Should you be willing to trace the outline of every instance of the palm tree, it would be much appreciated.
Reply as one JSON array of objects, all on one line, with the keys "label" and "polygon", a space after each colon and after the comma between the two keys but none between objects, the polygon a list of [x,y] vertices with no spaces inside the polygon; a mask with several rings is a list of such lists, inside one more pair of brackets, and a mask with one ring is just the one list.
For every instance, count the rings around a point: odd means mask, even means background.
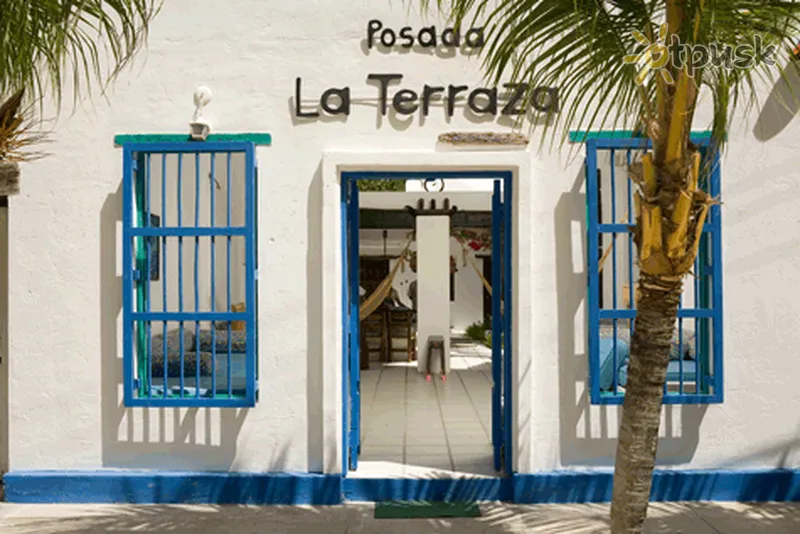
[{"label": "palm tree", "polygon": [[71,82],[74,103],[85,93],[90,94],[95,80],[104,89],[129,62],[145,42],[148,26],[159,8],[160,0],[4,0],[0,8],[0,103],[0,174],[0,194],[18,193],[18,162],[41,156],[31,148],[42,140],[42,134],[33,128],[39,121],[35,115],[44,109],[44,97],[52,97],[60,110],[64,85]]},{"label": "palm tree", "polygon": [[[630,365],[617,451],[611,516],[614,532],[640,532],[646,515],[657,446],[662,398],[672,337],[684,280],[694,262],[708,208],[716,201],[697,188],[701,170],[699,150],[689,139],[700,95],[713,102],[712,137],[715,149],[723,148],[732,114],[737,107],[750,108],[757,100],[756,82],[774,79],[781,70],[768,48],[775,44],[779,53],[793,48],[799,35],[798,3],[778,0],[568,0],[422,0],[423,8],[435,4],[457,29],[471,27],[481,18],[486,31],[486,45],[482,52],[484,70],[491,82],[527,82],[529,87],[558,86],[561,112],[541,132],[563,142],[569,129],[630,128],[651,139],[653,148],[629,169],[629,177],[637,184],[635,237],[639,270],[637,311],[630,353]],[[697,47],[751,45],[759,39],[764,52],[747,61],[704,63],[682,60],[675,43]],[[632,54],[647,45],[644,55]]]}]

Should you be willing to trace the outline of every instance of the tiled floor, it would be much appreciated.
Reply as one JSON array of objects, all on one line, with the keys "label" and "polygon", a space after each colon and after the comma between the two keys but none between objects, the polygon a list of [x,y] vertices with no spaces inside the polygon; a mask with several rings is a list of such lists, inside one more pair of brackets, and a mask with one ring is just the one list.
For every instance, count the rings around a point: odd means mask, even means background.
[{"label": "tiled floor", "polygon": [[444,383],[436,377],[429,383],[417,370],[417,363],[400,362],[383,365],[373,362],[371,370],[362,371],[362,446],[358,470],[349,476],[372,477],[413,477],[469,475],[496,476],[492,463],[491,433],[491,351],[485,346],[454,338],[451,349],[451,372]]}]

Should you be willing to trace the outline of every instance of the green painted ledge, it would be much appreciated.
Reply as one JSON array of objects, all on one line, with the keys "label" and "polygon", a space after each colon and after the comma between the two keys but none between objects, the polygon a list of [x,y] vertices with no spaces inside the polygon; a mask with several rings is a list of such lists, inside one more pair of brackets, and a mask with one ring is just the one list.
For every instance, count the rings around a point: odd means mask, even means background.
[{"label": "green painted ledge", "polygon": [[[127,143],[152,143],[175,142],[183,142],[192,141],[189,134],[119,134],[114,136],[114,142],[115,146],[121,146]],[[227,142],[240,141],[251,142],[257,145],[271,145],[272,139],[271,134],[267,133],[221,133],[215,134],[211,133],[205,142]],[[204,141],[193,141],[201,143]]]},{"label": "green painted ledge", "polygon": [[[584,131],[576,130],[569,132],[569,138],[570,142],[582,143],[590,139],[630,139],[636,137],[642,137],[641,135],[635,136],[633,130],[614,130]],[[711,131],[695,131],[691,133],[691,138],[696,141],[709,139],[711,136]]]}]

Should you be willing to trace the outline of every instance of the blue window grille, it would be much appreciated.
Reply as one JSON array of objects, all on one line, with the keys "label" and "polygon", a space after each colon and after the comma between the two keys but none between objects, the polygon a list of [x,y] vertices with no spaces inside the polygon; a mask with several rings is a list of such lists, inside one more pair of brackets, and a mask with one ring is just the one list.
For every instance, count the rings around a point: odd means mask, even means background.
[{"label": "blue window grille", "polygon": [[[588,265],[588,343],[590,396],[592,404],[622,404],[627,377],[630,340],[636,314],[634,293],[638,275],[635,244],[628,228],[636,223],[633,206],[634,186],[628,178],[627,167],[652,145],[646,138],[590,138],[586,142],[587,249]],[[709,211],[702,233],[698,256],[691,275],[687,276],[680,305],[663,399],[664,404],[698,404],[721,403],[723,399],[722,262],[721,247],[721,218],[719,205],[714,205]],[[704,157],[699,187],[716,198],[720,193],[720,169],[718,152],[711,149],[709,137],[693,138]]]},{"label": "blue window grille", "polygon": [[253,407],[257,399],[257,200],[257,174],[254,145],[248,142],[169,142],[161,143],[123,143],[123,367],[124,401],[126,406]]}]

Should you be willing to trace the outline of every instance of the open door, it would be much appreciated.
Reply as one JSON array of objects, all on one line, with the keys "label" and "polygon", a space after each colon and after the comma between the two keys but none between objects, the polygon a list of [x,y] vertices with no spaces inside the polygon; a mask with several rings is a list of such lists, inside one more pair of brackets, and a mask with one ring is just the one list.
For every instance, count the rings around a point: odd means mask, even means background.
[{"label": "open door", "polygon": [[511,444],[512,436],[511,385],[512,381],[511,368],[511,259],[510,241],[511,229],[511,217],[509,211],[511,195],[511,181],[506,179],[501,192],[501,181],[495,179],[492,198],[492,270],[491,283],[492,319],[491,323],[492,337],[492,436],[494,467],[496,471],[504,470],[506,475],[512,474]]},{"label": "open door", "polygon": [[503,381],[503,463],[506,476],[511,476],[513,472],[512,454],[513,448],[513,423],[512,396],[513,386],[512,363],[512,256],[512,181],[509,175],[504,181],[502,212],[503,220],[501,242],[503,281],[502,285],[503,299],[502,359]]},{"label": "open door", "polygon": [[343,471],[357,469],[360,446],[360,366],[359,355],[360,349],[359,322],[359,208],[357,182],[351,179],[342,185],[342,234],[344,267],[343,272],[343,309],[344,317],[343,340],[343,398],[348,399],[343,415],[343,434],[345,442],[343,464]]},{"label": "open door", "polygon": [[501,238],[503,227],[503,209],[501,193],[501,180],[495,180],[493,185],[492,204],[492,248],[491,252],[492,260],[491,293],[492,309],[491,319],[492,347],[492,436],[494,470],[501,471],[503,450],[502,407],[503,378],[502,371],[502,347],[499,334],[503,329],[501,298],[502,298],[502,279],[503,269],[499,268],[501,264]]}]

